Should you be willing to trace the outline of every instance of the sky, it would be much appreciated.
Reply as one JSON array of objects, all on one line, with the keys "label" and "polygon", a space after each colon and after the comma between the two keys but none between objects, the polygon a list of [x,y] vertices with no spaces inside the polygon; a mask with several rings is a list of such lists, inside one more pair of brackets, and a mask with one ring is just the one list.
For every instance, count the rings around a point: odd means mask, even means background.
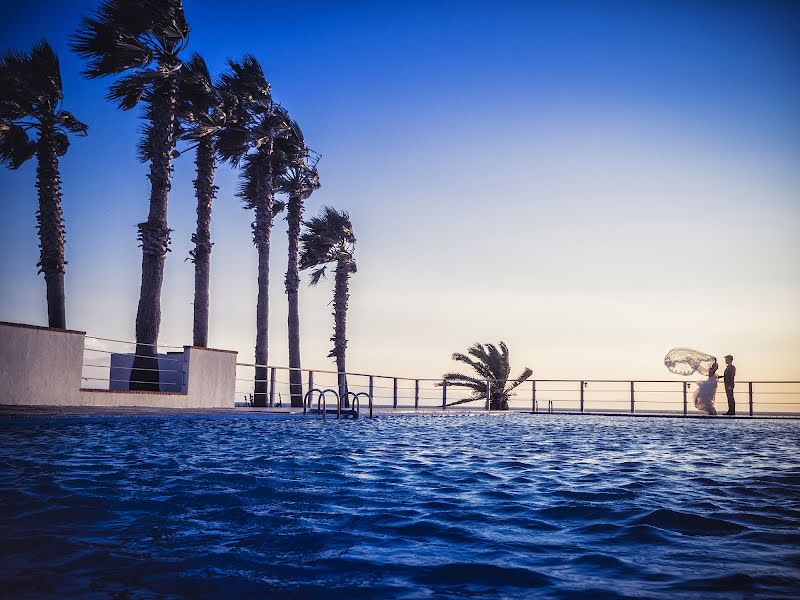
[{"label": "sky", "polygon": [[[231,59],[250,52],[261,60],[275,96],[302,126],[308,143],[323,156],[319,165],[322,188],[307,200],[306,217],[328,204],[350,213],[358,240],[348,319],[348,369],[411,377],[436,377],[456,367],[449,356],[477,342],[507,342],[514,372],[530,367],[537,378],[669,378],[662,359],[670,347],[687,346],[719,356],[731,353],[743,379],[800,379],[800,5],[790,2],[603,2],[258,2],[185,0],[191,32],[189,51],[200,52],[217,75]],[[3,3],[2,48],[26,49],[44,36],[60,55],[66,108],[90,126],[88,138],[75,138],[61,165],[67,241],[67,325],[96,336],[132,341],[141,272],[135,225],[146,218],[150,185],[134,151],[141,122],[138,111],[121,112],[104,99],[110,80],[84,80],[81,60],[69,50],[66,40],[97,1]],[[254,356],[257,256],[250,237],[251,215],[236,196],[237,171],[222,165],[214,211],[209,344],[238,351],[241,362]],[[0,168],[0,320],[46,325],[44,281],[37,273],[35,163],[14,171]],[[178,346],[191,343],[193,267],[187,260],[195,221],[192,152],[176,160],[168,211],[173,243],[166,265],[160,342]],[[301,294],[302,366],[330,369],[332,280],[310,289],[306,273]],[[269,363],[286,366],[286,223],[281,216],[274,227],[271,263]]]}]

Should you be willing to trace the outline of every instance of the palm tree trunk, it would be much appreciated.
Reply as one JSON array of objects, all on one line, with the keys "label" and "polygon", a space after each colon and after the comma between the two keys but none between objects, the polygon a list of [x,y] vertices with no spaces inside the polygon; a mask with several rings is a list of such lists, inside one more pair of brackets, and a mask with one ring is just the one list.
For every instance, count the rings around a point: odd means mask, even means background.
[{"label": "palm tree trunk", "polygon": [[346,371],[346,319],[349,296],[349,266],[342,261],[338,261],[335,276],[334,305],[334,335],[332,339],[334,343],[333,353],[336,360],[339,390],[340,397],[345,399],[344,406],[350,406],[346,399],[348,390],[347,386]]},{"label": "palm tree trunk", "polygon": [[211,223],[212,203],[215,197],[217,188],[214,184],[215,162],[215,151],[213,137],[205,136],[199,142],[196,154],[196,169],[197,177],[194,183],[197,202],[197,226],[191,240],[196,245],[190,253],[195,266],[194,310],[193,329],[193,346],[208,347],[209,298],[211,239]]},{"label": "palm tree trunk", "polygon": [[45,275],[49,327],[66,329],[65,311],[64,273],[65,269],[64,250],[65,233],[62,215],[60,181],[54,124],[51,120],[43,121],[37,148],[37,162],[36,185],[38,192],[39,209],[37,213],[37,226],[39,234],[40,254],[39,271]]},{"label": "palm tree trunk", "polygon": [[302,380],[300,350],[299,299],[299,285],[300,281],[298,260],[300,231],[303,205],[302,195],[299,191],[290,195],[288,205],[288,266],[286,275],[285,284],[288,300],[288,326],[290,394],[292,407],[302,407],[303,401]]},{"label": "palm tree trunk", "polygon": [[169,250],[170,232],[167,222],[167,209],[172,167],[172,154],[175,142],[175,125],[177,90],[176,75],[172,74],[163,91],[153,100],[152,123],[154,132],[151,151],[152,157],[149,176],[151,184],[150,207],[147,221],[139,224],[139,237],[143,251],[141,286],[136,321],[136,353],[131,374],[130,389],[159,391],[157,345],[161,316],[160,301],[165,257]]},{"label": "palm tree trunk", "polygon": [[255,363],[263,366],[255,368],[254,401],[254,406],[267,406],[268,384],[268,371],[266,367],[268,360],[269,275],[269,261],[273,212],[273,195],[271,153],[271,148],[266,151],[262,175],[258,178],[256,194],[255,219],[252,227],[254,243],[257,248],[258,256],[258,289],[256,323]]}]

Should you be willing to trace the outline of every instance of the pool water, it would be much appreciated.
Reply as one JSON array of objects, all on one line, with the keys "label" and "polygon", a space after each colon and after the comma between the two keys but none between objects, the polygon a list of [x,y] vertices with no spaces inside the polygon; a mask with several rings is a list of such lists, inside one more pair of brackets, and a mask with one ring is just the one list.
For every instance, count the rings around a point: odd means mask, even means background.
[{"label": "pool water", "polygon": [[236,415],[221,417],[29,418],[0,420],[0,595],[15,597],[317,597],[321,598],[518,597],[570,598],[675,597],[798,597],[800,582],[800,421],[776,420],[673,419],[514,414],[470,415],[381,415],[373,420],[327,420]]}]

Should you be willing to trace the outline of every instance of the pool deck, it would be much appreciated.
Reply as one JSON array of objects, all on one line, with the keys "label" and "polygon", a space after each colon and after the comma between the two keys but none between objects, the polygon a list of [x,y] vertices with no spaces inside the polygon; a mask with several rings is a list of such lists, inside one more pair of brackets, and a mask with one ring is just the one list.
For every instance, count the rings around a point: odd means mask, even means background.
[{"label": "pool deck", "polygon": [[[112,418],[173,416],[186,417],[239,416],[254,417],[284,417],[321,419],[319,414],[304,414],[302,408],[277,407],[193,408],[110,407],[90,406],[0,405],[0,418]],[[448,408],[444,410],[440,408],[407,408],[375,407],[373,411],[374,416],[389,415],[404,415],[423,414],[445,416],[453,416],[469,414],[494,416],[512,413],[527,414],[536,417],[547,417],[555,415],[589,416],[594,417],[704,419],[711,419],[707,415],[671,413],[629,413],[594,411],[581,413],[577,411],[561,411],[533,413],[529,410],[488,411],[480,409]],[[719,419],[732,420],[775,419],[800,419],[799,414],[772,414],[748,416],[746,413],[734,416],[717,415]],[[361,409],[361,418],[368,418],[368,409]],[[328,414],[327,419],[336,419],[335,415]]]}]

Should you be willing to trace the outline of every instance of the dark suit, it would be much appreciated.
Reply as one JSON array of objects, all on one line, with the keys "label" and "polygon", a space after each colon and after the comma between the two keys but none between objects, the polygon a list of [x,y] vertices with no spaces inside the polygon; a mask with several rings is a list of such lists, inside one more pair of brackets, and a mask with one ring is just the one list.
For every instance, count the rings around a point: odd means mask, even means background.
[{"label": "dark suit", "polygon": [[734,365],[731,364],[726,367],[724,374],[724,384],[729,407],[727,412],[730,414],[735,414],[735,407],[734,390],[736,369]]}]

